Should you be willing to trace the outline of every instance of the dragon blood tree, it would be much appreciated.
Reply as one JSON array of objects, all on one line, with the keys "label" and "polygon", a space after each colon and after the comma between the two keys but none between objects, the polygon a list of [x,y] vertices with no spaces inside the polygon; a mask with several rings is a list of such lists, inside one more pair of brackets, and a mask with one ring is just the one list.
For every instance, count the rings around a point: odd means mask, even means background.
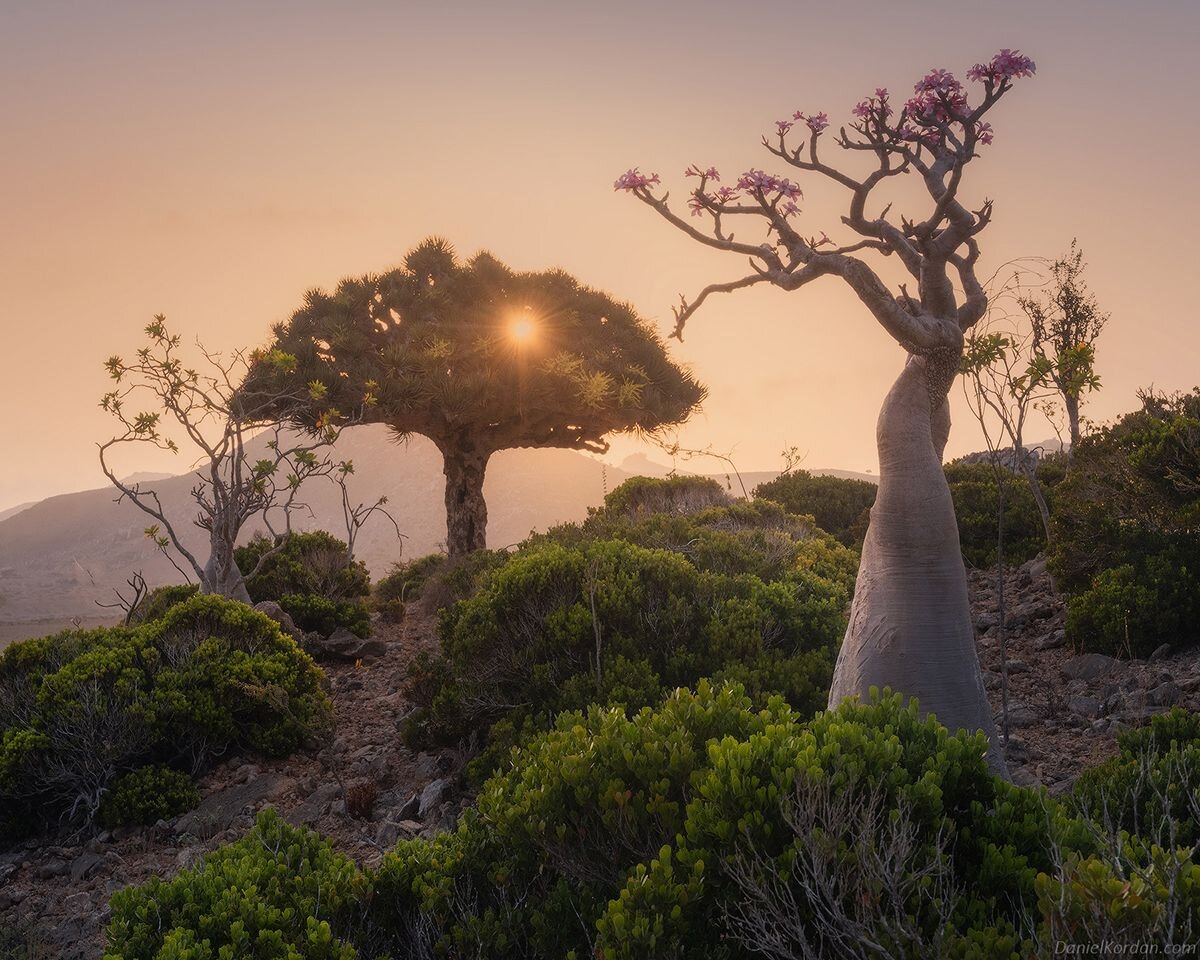
[{"label": "dragon blood tree", "polygon": [[[343,280],[334,293],[310,292],[303,307],[276,329],[271,353],[282,351],[298,360],[287,372],[265,364],[252,372],[247,384],[281,393],[286,384],[275,382],[280,375],[335,408],[363,411],[359,422],[383,422],[401,436],[420,434],[435,442],[444,460],[448,552],[455,557],[485,546],[487,513],[482,487],[489,458],[496,451],[519,447],[550,447],[605,452],[607,433],[652,430],[683,422],[699,405],[706,391],[689,373],[671,361],[660,338],[629,306],[584,286],[562,271],[515,272],[485,252],[461,263],[446,242],[430,238],[407,255],[404,265],[381,275]],[[308,426],[306,405],[281,412],[299,426]]]},{"label": "dragon blood tree", "polygon": [[[852,122],[831,137],[834,146],[871,164],[862,176],[829,164],[823,155],[829,121],[826,113],[796,113],[762,143],[781,162],[844,189],[848,208],[841,221],[848,240],[838,243],[824,233],[806,237],[796,223],[802,191],[794,181],[753,168],[726,186],[715,169],[688,168],[685,175],[699,179],[688,201],[691,217],[680,216],[656,190],[660,177],[630,170],[615,182],[694,240],[750,259],[750,273],[738,279],[710,285],[675,309],[675,337],[680,337],[689,318],[710,295],[768,283],[791,291],[827,275],[843,280],[908,357],[882,404],[877,431],[881,479],[864,546],[850,621],[834,675],[829,705],[886,686],[913,698],[951,729],[983,730],[991,740],[989,764],[1003,774],[1005,766],[981,679],[953,506],[940,462],[951,424],[947,395],[960,367],[966,333],[985,315],[988,299],[976,273],[978,238],[992,218],[990,200],[972,212],[961,197],[964,171],[994,134],[986,118],[1016,80],[1034,75],[1035,64],[1017,51],[1006,50],[967,71],[982,93],[972,104],[962,83],[946,70],[935,69],[914,86],[914,95],[898,107],[885,88],[856,105]],[[896,178],[916,176],[928,201],[921,217],[890,216],[891,203],[877,210],[876,190]],[[892,291],[865,256],[894,256],[912,279]],[[741,239],[749,223],[761,224],[766,241],[758,244]],[[807,141],[796,142],[793,129],[807,130]],[[728,227],[741,224],[736,241]]]}]

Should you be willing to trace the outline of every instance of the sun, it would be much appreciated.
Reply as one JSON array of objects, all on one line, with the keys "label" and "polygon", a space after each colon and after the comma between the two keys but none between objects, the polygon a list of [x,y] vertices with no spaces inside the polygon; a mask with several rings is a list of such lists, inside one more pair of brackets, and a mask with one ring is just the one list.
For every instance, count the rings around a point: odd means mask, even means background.
[{"label": "sun", "polygon": [[536,325],[532,317],[524,312],[513,317],[509,324],[508,331],[510,338],[518,344],[528,344],[536,335]]}]

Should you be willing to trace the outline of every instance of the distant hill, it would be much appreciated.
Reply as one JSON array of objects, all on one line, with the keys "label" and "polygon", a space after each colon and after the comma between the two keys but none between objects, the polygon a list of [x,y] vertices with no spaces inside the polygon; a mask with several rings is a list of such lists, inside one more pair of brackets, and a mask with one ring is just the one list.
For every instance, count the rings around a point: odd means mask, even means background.
[{"label": "distant hill", "polygon": [[[61,624],[74,616],[90,620],[106,614],[95,601],[109,601],[132,573],[140,570],[151,586],[182,581],[180,575],[143,535],[151,519],[128,502],[117,504],[110,486],[51,498],[13,510],[0,518],[0,628],[0,640],[22,634],[45,632],[33,620]],[[377,578],[394,562],[439,550],[444,539],[445,523],[441,456],[432,443],[419,436],[398,444],[381,425],[348,430],[338,442],[338,456],[355,462],[351,493],[366,502],[384,494],[405,538],[401,544],[387,520],[375,520],[360,534],[357,552]],[[488,541],[493,548],[516,544],[535,530],[585,518],[588,509],[631,475],[667,475],[671,468],[642,457],[616,467],[572,451],[523,449],[500,452],[491,459],[485,489],[489,510]],[[306,494],[312,513],[296,518],[297,529],[326,529],[338,534],[343,524],[337,488],[317,481]],[[131,478],[154,485],[170,517],[190,518],[194,513],[191,475],[168,477],[152,474]],[[709,473],[740,496],[738,477],[718,470],[719,462],[698,458],[680,466],[680,472]],[[198,557],[207,556],[203,532],[185,520],[177,525]],[[741,476],[748,492],[778,472],[748,472]],[[830,470],[816,472],[873,480],[869,475]],[[246,539],[263,526],[251,522]]]}]

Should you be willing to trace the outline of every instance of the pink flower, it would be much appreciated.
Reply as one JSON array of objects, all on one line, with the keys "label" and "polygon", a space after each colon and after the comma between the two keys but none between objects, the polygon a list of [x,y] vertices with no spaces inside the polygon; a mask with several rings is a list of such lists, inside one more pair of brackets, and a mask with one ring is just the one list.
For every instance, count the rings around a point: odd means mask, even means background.
[{"label": "pink flower", "polygon": [[688,167],[684,175],[688,177],[700,177],[719,182],[720,178],[719,173],[715,167],[710,167],[706,170],[702,171],[694,164]]},{"label": "pink flower", "polygon": [[1023,55],[1018,51],[1005,48],[995,55],[988,64],[975,64],[967,73],[968,79],[975,81],[991,81],[995,86],[1006,80],[1031,77],[1036,71],[1036,66],[1033,60]]},{"label": "pink flower", "polygon": [[862,119],[866,118],[871,114],[872,104],[870,100],[864,100],[857,103],[852,112],[855,117]]},{"label": "pink flower", "polygon": [[759,193],[763,195],[774,194],[793,201],[802,198],[802,192],[799,186],[786,178],[780,178],[757,169],[752,168],[741,176],[736,184],[739,189]]},{"label": "pink flower", "polygon": [[723,186],[716,192],[715,199],[720,203],[727,203],[735,199],[739,196],[739,190],[729,186]]},{"label": "pink flower", "polygon": [[792,123],[787,120],[778,120],[776,124],[779,135],[784,135],[791,129]]},{"label": "pink flower", "polygon": [[790,217],[799,213],[800,209],[794,201],[790,200],[782,206],[781,211],[784,217]]},{"label": "pink flower", "polygon": [[978,140],[983,144],[992,144],[994,135],[993,129],[990,123],[982,121],[976,124],[975,133]]},{"label": "pink flower", "polygon": [[819,134],[829,125],[829,120],[826,112],[822,112],[804,118],[812,133]]},{"label": "pink flower", "polygon": [[875,93],[875,97],[880,100],[888,99],[889,93],[887,88],[876,88]]},{"label": "pink flower", "polygon": [[644,175],[635,167],[620,176],[614,183],[614,190],[622,190],[631,191],[660,183],[660,177],[656,174]]},{"label": "pink flower", "polygon": [[704,201],[699,194],[693,196],[689,199],[688,204],[692,216],[702,216],[706,209]]}]

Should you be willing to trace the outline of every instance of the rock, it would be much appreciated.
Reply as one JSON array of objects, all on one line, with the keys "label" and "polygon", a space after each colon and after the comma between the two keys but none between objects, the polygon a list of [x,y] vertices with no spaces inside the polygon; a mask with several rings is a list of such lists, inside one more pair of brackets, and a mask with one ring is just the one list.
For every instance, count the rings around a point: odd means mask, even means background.
[{"label": "rock", "polygon": [[1112,657],[1096,653],[1088,653],[1073,658],[1063,665],[1062,672],[1069,679],[1092,680],[1104,678],[1124,670],[1125,665],[1120,661]]},{"label": "rock", "polygon": [[1023,764],[1029,761],[1030,757],[1030,752],[1026,744],[1022,741],[1014,737],[1010,737],[1005,745],[1005,758],[1015,764]]},{"label": "rock", "polygon": [[397,812],[399,819],[404,820],[413,820],[417,818],[419,814],[421,801],[421,794],[414,792],[404,804],[400,806]]},{"label": "rock", "polygon": [[303,646],[305,636],[304,632],[298,628],[289,614],[276,602],[267,600],[254,604],[254,609],[264,614],[279,624],[283,633],[290,637],[299,645]]},{"label": "rock", "polygon": [[974,622],[977,629],[982,633],[998,625],[998,617],[995,613],[987,612],[976,615]]},{"label": "rock", "polygon": [[203,846],[199,845],[193,845],[181,848],[176,858],[177,867],[181,870],[188,869],[201,859],[205,852]]},{"label": "rock", "polygon": [[1081,717],[1089,718],[1094,717],[1099,714],[1101,706],[1100,702],[1096,697],[1090,696],[1072,696],[1068,703],[1068,707],[1071,713]]},{"label": "rock", "polygon": [[34,871],[34,875],[40,879],[51,879],[69,874],[70,870],[70,864],[65,860],[58,858],[53,858],[37,866]]},{"label": "rock", "polygon": [[248,782],[227,787],[207,795],[196,809],[182,816],[176,821],[175,829],[178,834],[187,834],[204,839],[208,839],[229,828],[247,807],[262,801],[274,799],[284,795],[296,785],[292,778],[276,773],[265,773]]},{"label": "rock", "polygon": [[106,858],[98,853],[89,851],[83,853],[73,861],[70,867],[70,874],[72,882],[77,883],[87,878],[97,867],[106,862]]},{"label": "rock", "polygon": [[1038,640],[1035,644],[1035,649],[1041,651],[1060,648],[1066,645],[1066,641],[1065,630],[1060,628],[1054,631],[1049,635]]},{"label": "rock", "polygon": [[993,671],[985,670],[982,675],[985,690],[991,691],[1000,689],[1002,682],[1002,677],[1000,673]]},{"label": "rock", "polygon": [[369,659],[383,655],[387,650],[386,642],[377,638],[366,639],[359,637],[344,627],[339,627],[327,637],[314,640],[310,634],[306,641],[306,650],[317,659],[351,662],[361,659]]},{"label": "rock", "polygon": [[7,863],[0,866],[0,884],[6,883],[20,868],[16,863]]},{"label": "rock", "polygon": [[1040,783],[1034,771],[1028,765],[1019,767],[1012,771],[1011,776],[1013,784],[1022,787],[1034,787]]},{"label": "rock", "polygon": [[1011,675],[1021,674],[1030,672],[1031,669],[1025,661],[1018,659],[1014,659],[1009,661],[1007,665],[1008,673]]},{"label": "rock", "polygon": [[419,818],[424,820],[427,816],[442,799],[449,788],[449,783],[442,779],[437,779],[426,785],[421,794],[418,811]]},{"label": "rock", "polygon": [[382,848],[389,848],[397,842],[401,833],[400,823],[389,820],[383,820],[376,831],[375,840],[376,845]]},{"label": "rock", "polygon": [[[1010,727],[1019,728],[1031,726],[1038,722],[1039,718],[1038,714],[1030,705],[1016,701],[1009,701],[1008,722]],[[1002,714],[997,711],[996,720],[998,726],[1002,721]]]},{"label": "rock", "polygon": [[1047,577],[1047,559],[1043,556],[1038,556],[1024,564],[1022,568],[1029,576],[1031,580],[1035,581]]},{"label": "rock", "polygon": [[1174,683],[1168,680],[1160,684],[1146,693],[1146,702],[1153,706],[1172,706],[1179,701],[1181,694],[1179,687]]},{"label": "rock", "polygon": [[1164,643],[1157,647],[1150,655],[1149,660],[1152,662],[1159,661],[1169,656],[1171,652],[1171,645],[1168,643]]},{"label": "rock", "polygon": [[328,783],[319,786],[298,806],[286,814],[286,819],[295,826],[310,825],[315,822],[326,813],[330,805],[338,796],[341,788],[335,783]]}]

